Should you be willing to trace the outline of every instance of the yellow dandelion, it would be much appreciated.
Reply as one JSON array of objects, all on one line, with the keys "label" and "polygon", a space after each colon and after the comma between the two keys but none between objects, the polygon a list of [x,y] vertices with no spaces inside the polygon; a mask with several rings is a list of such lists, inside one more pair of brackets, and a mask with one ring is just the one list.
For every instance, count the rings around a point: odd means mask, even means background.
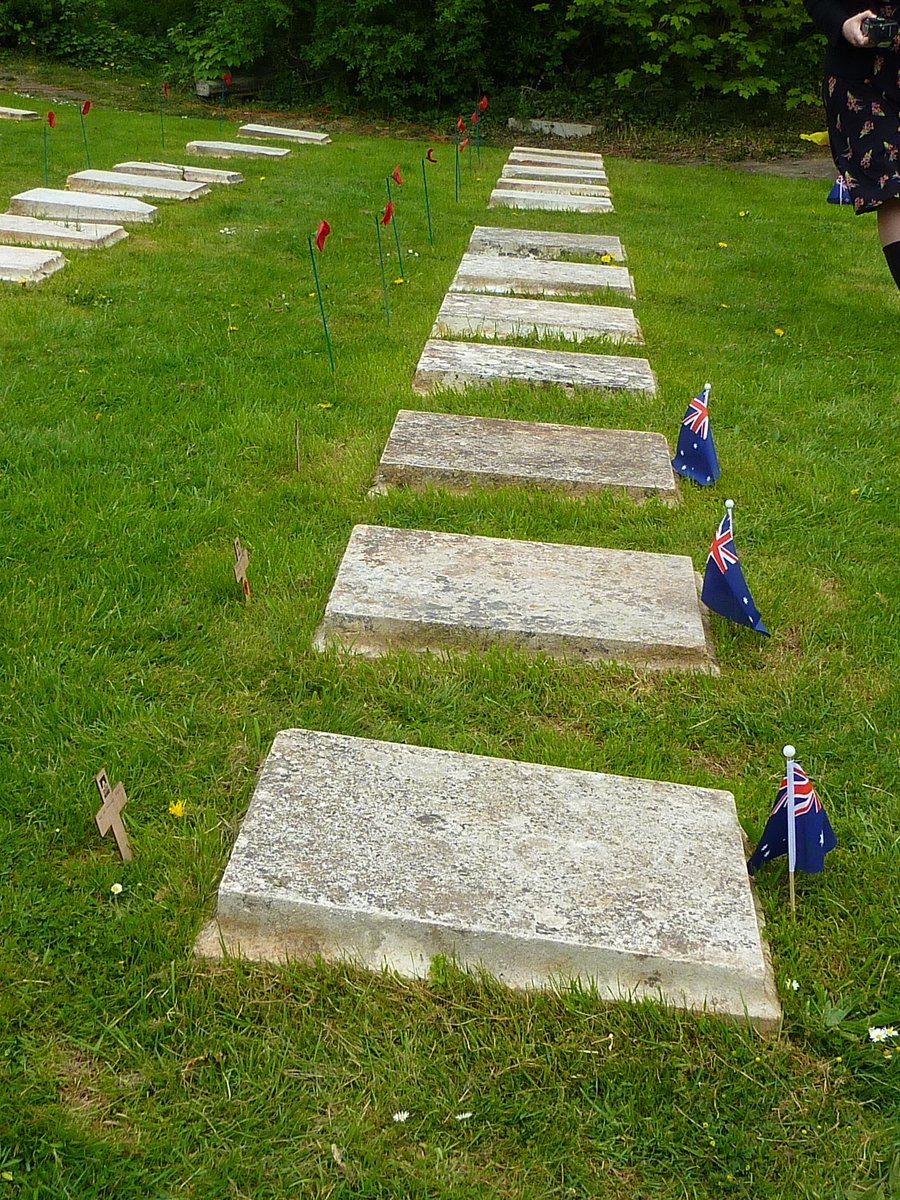
[{"label": "yellow dandelion", "polygon": [[238,330],[238,327],[232,324],[229,324],[227,328],[228,333],[229,332],[234,332]]},{"label": "yellow dandelion", "polygon": [[749,210],[740,210],[738,214],[740,218],[746,218],[749,214]]},{"label": "yellow dandelion", "polygon": [[718,243],[718,247],[721,248],[726,248],[728,247],[728,243],[723,241],[719,241]]},{"label": "yellow dandelion", "polygon": [[259,177],[259,181],[261,182],[266,180],[266,176],[264,175]]},{"label": "yellow dandelion", "polygon": [[600,262],[603,264],[610,264],[613,262],[613,258],[609,253],[604,253],[600,258]]},{"label": "yellow dandelion", "polygon": [[308,297],[310,298],[314,298],[316,297],[316,293],[317,292],[313,291],[308,293]]},{"label": "yellow dandelion", "polygon": [[332,403],[326,402],[317,404],[320,409],[329,409],[333,407]]},{"label": "yellow dandelion", "polygon": [[401,277],[397,278],[393,281],[395,285],[401,285],[405,283],[405,279]]},{"label": "yellow dandelion", "polygon": [[730,309],[730,305],[726,303],[720,303],[719,307],[721,308],[719,309]]},{"label": "yellow dandelion", "polygon": [[779,337],[785,336],[784,335],[785,330],[779,327],[774,328],[774,334]]},{"label": "yellow dandelion", "polygon": [[78,368],[78,373],[86,374],[88,372],[86,368]]},{"label": "yellow dandelion", "polygon": [[179,800],[180,801],[174,801],[168,805],[168,814],[181,819],[185,813],[185,807],[183,802]]}]

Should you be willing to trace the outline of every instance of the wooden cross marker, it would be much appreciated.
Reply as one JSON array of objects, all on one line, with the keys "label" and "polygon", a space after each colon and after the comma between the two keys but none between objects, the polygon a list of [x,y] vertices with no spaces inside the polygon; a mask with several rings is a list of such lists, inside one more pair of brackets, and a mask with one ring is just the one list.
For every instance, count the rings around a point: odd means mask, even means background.
[{"label": "wooden cross marker", "polygon": [[122,861],[131,861],[133,857],[121,816],[127,799],[123,784],[119,782],[112,788],[104,768],[95,777],[95,782],[103,803],[101,809],[96,813],[95,820],[102,837],[112,830]]},{"label": "wooden cross marker", "polygon": [[249,600],[250,594],[249,584],[246,575],[247,568],[249,563],[249,553],[242,545],[239,538],[235,538],[233,543],[235,556],[234,575],[237,582],[240,583],[245,600]]}]

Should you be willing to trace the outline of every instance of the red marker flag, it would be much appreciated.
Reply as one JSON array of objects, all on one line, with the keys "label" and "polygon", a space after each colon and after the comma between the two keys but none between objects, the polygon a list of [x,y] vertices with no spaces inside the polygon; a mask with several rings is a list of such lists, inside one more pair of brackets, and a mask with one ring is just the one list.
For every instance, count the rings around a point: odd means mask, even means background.
[{"label": "red marker flag", "polygon": [[56,119],[54,111],[48,111],[47,116],[47,122],[50,128],[52,129],[56,127]]},{"label": "red marker flag", "polygon": [[477,125],[478,119],[478,112],[477,110],[472,113],[471,118],[471,123],[474,128]]},{"label": "red marker flag", "polygon": [[469,142],[469,138],[467,135],[459,144],[459,150],[460,152],[468,146]]},{"label": "red marker flag", "polygon": [[327,221],[323,220],[319,224],[315,238],[315,244],[318,250],[322,252],[327,238],[331,232],[331,228]]},{"label": "red marker flag", "polygon": [[230,86],[232,82],[232,74],[229,72],[224,72],[222,76],[223,81],[226,87]]},{"label": "red marker flag", "polygon": [[483,113],[488,107],[488,97],[484,94],[478,102],[477,107],[479,112]]},{"label": "red marker flag", "polygon": [[400,171],[399,165],[396,165],[391,173],[391,177],[398,186],[403,186],[403,180]]},{"label": "red marker flag", "polygon": [[163,97],[167,99],[169,94],[169,86],[167,82],[162,82],[162,93]]},{"label": "red marker flag", "polygon": [[85,100],[81,108],[81,115],[86,116],[90,112],[91,106],[91,100],[87,99],[89,100]]},{"label": "red marker flag", "polygon": [[426,155],[427,162],[434,163],[436,162],[433,152],[433,148],[428,148]]},{"label": "red marker flag", "polygon": [[381,218],[381,224],[385,226],[389,225],[392,219],[393,215],[394,206],[392,201],[389,201],[386,206],[383,214]]},{"label": "red marker flag", "polygon": [[456,127],[458,132],[462,133],[465,129],[465,124],[462,117],[460,115],[457,120]]}]

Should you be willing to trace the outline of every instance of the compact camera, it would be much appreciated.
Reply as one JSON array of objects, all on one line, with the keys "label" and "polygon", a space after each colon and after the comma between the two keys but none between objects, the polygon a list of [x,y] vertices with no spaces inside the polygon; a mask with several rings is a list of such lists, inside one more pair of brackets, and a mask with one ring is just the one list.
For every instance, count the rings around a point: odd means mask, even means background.
[{"label": "compact camera", "polygon": [[862,29],[872,46],[879,48],[891,48],[900,30],[900,26],[896,21],[880,18],[870,19],[862,25]]}]

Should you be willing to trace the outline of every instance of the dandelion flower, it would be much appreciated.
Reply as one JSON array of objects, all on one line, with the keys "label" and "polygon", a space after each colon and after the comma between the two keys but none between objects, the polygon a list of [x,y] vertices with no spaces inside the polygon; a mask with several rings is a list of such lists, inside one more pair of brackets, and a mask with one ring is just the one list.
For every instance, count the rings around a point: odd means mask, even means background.
[{"label": "dandelion flower", "polygon": [[232,324],[229,324],[227,328],[228,333],[229,332],[234,332],[238,330],[238,327]]},{"label": "dandelion flower", "polygon": [[259,181],[261,182],[266,180],[266,176],[264,175],[259,177]]},{"label": "dandelion flower", "polygon": [[721,248],[726,248],[728,247],[728,243],[723,241],[719,241],[721,242],[718,242],[718,247]]},{"label": "dandelion flower", "polygon": [[740,210],[738,214],[740,218],[746,218],[749,214],[749,210]]},{"label": "dandelion flower", "polygon": [[730,309],[730,305],[726,303],[720,303],[719,307],[721,308],[719,309]]},{"label": "dandelion flower", "polygon": [[600,258],[600,262],[603,264],[611,264],[613,261],[613,256],[605,252]]},{"label": "dandelion flower", "polygon": [[179,800],[169,804],[168,809],[169,814],[177,818],[183,818],[185,811],[185,807],[183,802]]},{"label": "dandelion flower", "polygon": [[408,1119],[410,1115],[409,1111],[405,1110],[401,1110],[394,1113],[392,1117],[393,1122],[398,1123],[405,1123]]},{"label": "dandelion flower", "polygon": [[113,895],[117,896],[122,893],[123,889],[123,885],[117,881],[111,886],[110,890]]},{"label": "dandelion flower", "polygon": [[774,330],[775,335],[780,337],[784,336],[784,330],[777,326]]},{"label": "dandelion flower", "polygon": [[332,403],[328,402],[323,402],[318,404],[318,408],[325,410],[329,409],[333,407]]},{"label": "dandelion flower", "polygon": [[393,281],[395,285],[401,285],[405,283],[405,279],[401,277],[397,278]]}]

